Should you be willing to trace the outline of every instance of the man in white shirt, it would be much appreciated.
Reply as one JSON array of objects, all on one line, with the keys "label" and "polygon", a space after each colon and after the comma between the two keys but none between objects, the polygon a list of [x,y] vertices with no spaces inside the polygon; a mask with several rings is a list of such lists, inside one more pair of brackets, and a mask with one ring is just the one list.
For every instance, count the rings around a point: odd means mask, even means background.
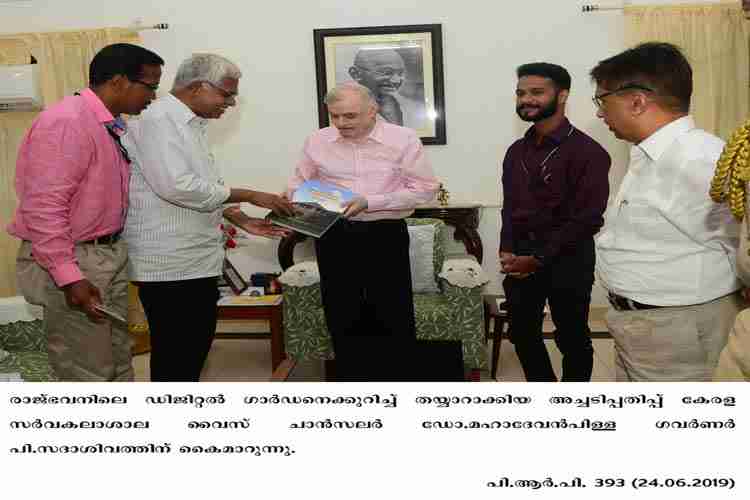
[{"label": "man in white shirt", "polygon": [[196,54],[180,64],[171,93],[156,101],[140,120],[133,120],[125,144],[132,159],[132,175],[130,183],[130,204],[124,235],[130,253],[129,278],[136,283],[149,325],[151,344],[150,368],[152,381],[198,381],[215,333],[217,317],[217,277],[221,275],[224,256],[221,222],[222,215],[250,233],[266,236],[283,235],[287,233],[261,220],[247,217],[236,207],[223,208],[225,203],[247,202],[287,214],[293,213],[289,202],[277,195],[225,186],[208,146],[206,132],[208,120],[221,118],[226,109],[236,104],[241,73],[235,64],[221,56],[210,54]]},{"label": "man in white shirt", "polygon": [[692,87],[692,68],[678,48],[670,44],[653,42],[643,44],[600,62],[590,73],[597,86],[594,100],[600,116],[617,138],[633,143],[629,167],[616,197],[605,214],[605,225],[596,240],[598,277],[608,291],[611,307],[606,320],[615,342],[616,379],[624,381],[709,381],[741,302],[735,270],[735,260],[739,229],[726,206],[714,203],[707,194],[716,162],[723,148],[722,140],[696,127],[689,110]]}]

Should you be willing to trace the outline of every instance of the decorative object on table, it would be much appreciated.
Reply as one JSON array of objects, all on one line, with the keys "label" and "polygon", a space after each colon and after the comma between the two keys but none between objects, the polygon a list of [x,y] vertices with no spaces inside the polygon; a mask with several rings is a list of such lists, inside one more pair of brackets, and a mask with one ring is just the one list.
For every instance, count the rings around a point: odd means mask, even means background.
[{"label": "decorative object on table", "polygon": [[292,201],[295,212],[294,216],[285,216],[272,213],[268,214],[267,219],[274,224],[317,238],[321,237],[330,227],[342,217],[345,203],[354,199],[357,195],[351,191],[342,187],[321,182],[317,180],[307,180],[295,190]]},{"label": "decorative object on table", "polygon": [[319,124],[321,128],[330,126],[327,109],[323,101],[325,94],[337,85],[346,81],[355,80],[371,89],[378,103],[381,116],[387,121],[416,130],[424,144],[446,144],[445,110],[442,53],[442,32],[440,24],[322,29],[313,30],[314,37],[318,100]]},{"label": "decorative object on table", "polygon": [[252,274],[250,280],[252,286],[259,287],[264,287],[264,294],[277,294],[281,293],[281,285],[277,278],[280,276],[280,273],[266,273],[262,272]]},{"label": "decorative object on table", "polygon": [[437,198],[438,201],[441,206],[447,206],[449,202],[449,198],[450,194],[449,193],[444,187],[443,183],[440,183]]},{"label": "decorative object on table", "polygon": [[261,296],[266,294],[265,289],[264,287],[258,286],[248,286],[244,292],[243,291],[243,295],[248,296]]},{"label": "decorative object on table", "polygon": [[240,295],[248,286],[248,284],[242,277],[235,267],[231,263],[228,259],[224,258],[223,273],[222,277],[236,295]]}]

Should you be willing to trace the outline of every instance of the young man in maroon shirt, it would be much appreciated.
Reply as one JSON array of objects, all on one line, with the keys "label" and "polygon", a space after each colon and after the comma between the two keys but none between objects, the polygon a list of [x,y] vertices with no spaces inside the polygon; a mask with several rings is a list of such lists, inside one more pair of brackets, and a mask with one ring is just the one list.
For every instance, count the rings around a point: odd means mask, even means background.
[{"label": "young man in maroon shirt", "polygon": [[569,94],[571,78],[562,66],[546,63],[530,63],[517,68],[516,111],[521,119],[533,123],[524,136],[511,145],[504,158],[502,176],[503,198],[501,237],[499,255],[503,273],[507,274],[503,284],[511,315],[511,337],[528,381],[557,381],[542,336],[543,308],[548,300],[556,331],[555,340],[563,356],[562,381],[589,381],[594,360],[588,321],[595,260],[593,237],[601,227],[609,193],[608,173],[611,162],[609,155],[597,142],[571,124],[565,116],[565,105]]}]

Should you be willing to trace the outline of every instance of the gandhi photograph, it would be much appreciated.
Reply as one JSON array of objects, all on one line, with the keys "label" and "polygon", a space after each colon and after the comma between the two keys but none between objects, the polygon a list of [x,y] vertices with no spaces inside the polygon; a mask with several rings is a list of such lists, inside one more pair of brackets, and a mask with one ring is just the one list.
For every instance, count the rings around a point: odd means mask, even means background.
[{"label": "gandhi photograph", "polygon": [[336,47],[336,82],[354,80],[370,89],[378,104],[380,116],[389,122],[419,130],[430,126],[426,121],[425,87],[423,73],[423,49],[419,43],[411,43],[406,46],[384,44],[380,45],[342,44]]},{"label": "gandhi photograph", "polygon": [[321,128],[331,125],[324,99],[326,93],[341,83],[354,81],[368,88],[377,104],[379,116],[387,122],[415,130],[424,144],[446,144],[445,110],[442,53],[442,33],[440,24],[419,25],[315,29],[314,34],[319,123]]}]

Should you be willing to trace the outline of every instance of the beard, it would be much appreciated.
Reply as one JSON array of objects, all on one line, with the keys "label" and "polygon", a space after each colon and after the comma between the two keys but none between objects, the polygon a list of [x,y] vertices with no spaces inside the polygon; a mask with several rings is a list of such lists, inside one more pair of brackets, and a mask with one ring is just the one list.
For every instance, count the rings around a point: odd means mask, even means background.
[{"label": "beard", "polygon": [[[515,108],[518,115],[523,121],[532,122],[539,122],[552,116],[556,113],[558,104],[558,97],[557,94],[551,102],[544,106],[538,106],[520,105]],[[529,116],[524,114],[524,109],[533,109],[538,110],[536,114]]]}]

